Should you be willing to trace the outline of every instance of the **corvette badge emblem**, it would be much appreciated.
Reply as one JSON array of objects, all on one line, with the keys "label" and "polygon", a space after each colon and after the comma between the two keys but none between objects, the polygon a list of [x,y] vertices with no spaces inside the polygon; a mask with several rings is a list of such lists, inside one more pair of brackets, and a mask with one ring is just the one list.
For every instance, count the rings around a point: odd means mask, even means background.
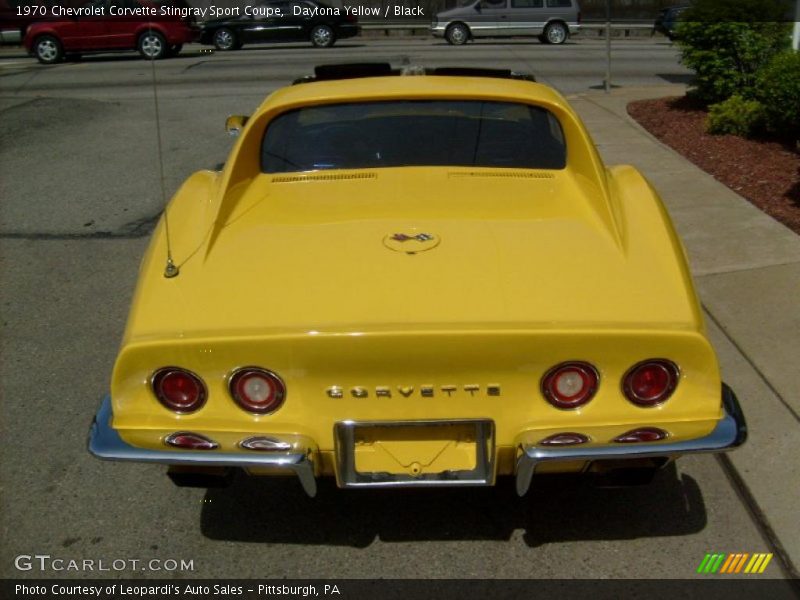
[{"label": "corvette badge emblem", "polygon": [[411,236],[404,233],[396,233],[391,236],[391,239],[395,241],[402,242],[413,240],[420,242],[430,241],[434,239],[434,235],[427,233],[421,233]]},{"label": "corvette badge emblem", "polygon": [[440,239],[437,235],[427,232],[423,232],[417,231],[414,227],[404,231],[392,233],[383,238],[383,244],[389,249],[394,251],[412,255],[432,249],[439,245]]}]

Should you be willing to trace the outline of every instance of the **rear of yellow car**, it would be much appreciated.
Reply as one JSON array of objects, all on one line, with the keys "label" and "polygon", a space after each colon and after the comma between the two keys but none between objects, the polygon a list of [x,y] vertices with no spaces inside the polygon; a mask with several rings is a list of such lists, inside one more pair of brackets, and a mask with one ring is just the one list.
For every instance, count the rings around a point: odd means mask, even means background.
[{"label": "rear of yellow car", "polygon": [[525,494],[534,472],[649,472],[682,453],[723,451],[743,443],[747,431],[734,394],[722,385],[679,242],[656,193],[632,167],[604,168],[580,121],[557,93],[536,83],[447,75],[373,77],[298,85],[272,95],[248,122],[222,173],[197,173],[185,183],[168,208],[178,276],[164,278],[165,230],[160,223],[146,256],[110,391],[93,425],[90,450],[101,458],[170,464],[177,482],[240,468],[252,474],[296,474],[309,494],[315,494],[317,476],[334,476],[341,487],[492,485],[498,475],[515,475],[518,493]]}]

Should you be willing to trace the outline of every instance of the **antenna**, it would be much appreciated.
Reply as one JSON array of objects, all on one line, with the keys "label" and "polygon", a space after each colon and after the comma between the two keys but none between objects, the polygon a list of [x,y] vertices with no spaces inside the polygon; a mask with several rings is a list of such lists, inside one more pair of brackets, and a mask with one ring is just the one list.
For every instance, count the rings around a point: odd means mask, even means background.
[{"label": "antenna", "polygon": [[172,257],[168,216],[164,176],[163,156],[162,147],[162,138],[160,124],[160,120],[159,103],[156,80],[155,59],[154,56],[151,61],[152,84],[157,134],[157,153],[159,168],[159,178],[162,203],[164,207],[163,213],[167,251],[166,263],[164,273],[164,277],[169,278],[176,277],[179,273],[179,268],[174,262]]}]

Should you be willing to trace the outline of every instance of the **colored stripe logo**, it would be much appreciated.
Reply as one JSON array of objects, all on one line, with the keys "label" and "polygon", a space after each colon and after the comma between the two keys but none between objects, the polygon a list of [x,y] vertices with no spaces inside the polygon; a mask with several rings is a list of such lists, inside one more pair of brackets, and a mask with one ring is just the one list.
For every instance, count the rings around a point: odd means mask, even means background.
[{"label": "colored stripe logo", "polygon": [[729,554],[721,553],[707,553],[697,569],[697,573],[702,574],[759,574],[763,573],[773,557],[773,553],[733,553]]}]

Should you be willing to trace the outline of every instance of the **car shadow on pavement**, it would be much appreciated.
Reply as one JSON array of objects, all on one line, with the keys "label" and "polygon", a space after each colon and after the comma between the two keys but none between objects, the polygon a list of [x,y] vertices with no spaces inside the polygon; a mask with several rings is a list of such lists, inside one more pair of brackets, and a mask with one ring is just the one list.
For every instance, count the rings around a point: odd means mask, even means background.
[{"label": "car shadow on pavement", "polygon": [[628,488],[596,488],[587,477],[559,476],[536,476],[527,497],[517,498],[512,478],[501,478],[496,487],[472,488],[340,490],[330,478],[319,480],[320,488],[316,498],[308,498],[296,480],[284,478],[239,477],[229,488],[207,490],[201,514],[201,531],[209,539],[264,543],[315,544],[367,547],[377,539],[387,542],[475,540],[509,540],[515,530],[524,529],[524,542],[532,547],[555,542],[587,540],[614,540],[691,534],[703,529],[708,521],[700,488],[691,476],[678,474],[673,463],[661,471],[650,485]]}]

